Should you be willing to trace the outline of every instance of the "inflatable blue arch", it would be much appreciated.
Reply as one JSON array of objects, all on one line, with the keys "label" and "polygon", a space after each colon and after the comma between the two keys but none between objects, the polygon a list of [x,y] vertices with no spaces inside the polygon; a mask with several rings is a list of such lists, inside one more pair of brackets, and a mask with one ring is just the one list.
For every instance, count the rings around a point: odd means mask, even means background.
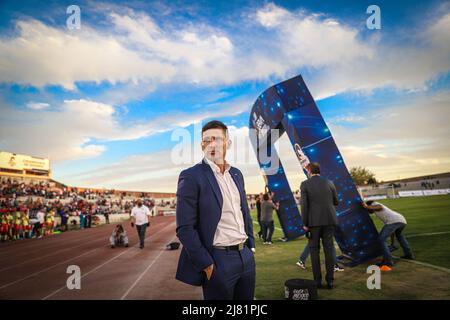
[{"label": "inflatable blue arch", "polygon": [[352,179],[330,131],[318,109],[315,102],[301,76],[300,75],[268,88],[259,96],[253,106],[250,116],[250,129],[255,129],[256,133],[251,140],[266,182],[267,187],[270,191],[275,193],[274,202],[280,202],[278,213],[280,223],[286,238],[291,240],[304,235],[303,225],[300,213],[289,185],[280,159],[279,163],[267,162],[265,157],[259,155],[266,154],[273,159],[278,159],[277,151],[274,147],[273,129],[278,129],[279,137],[286,132],[291,142],[298,159],[305,173],[305,168],[309,161],[321,164],[321,175],[333,181],[337,189],[340,204],[337,208],[338,225],[335,232],[335,237],[343,255],[351,260],[351,264],[355,265],[378,256],[382,253],[376,228],[366,209],[361,206],[362,200]]}]

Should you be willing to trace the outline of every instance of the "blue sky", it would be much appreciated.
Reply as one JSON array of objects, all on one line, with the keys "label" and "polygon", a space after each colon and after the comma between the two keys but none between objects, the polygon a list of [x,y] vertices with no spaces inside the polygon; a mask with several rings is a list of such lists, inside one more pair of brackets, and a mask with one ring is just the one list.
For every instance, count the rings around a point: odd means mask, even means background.
[{"label": "blue sky", "polygon": [[[312,1],[130,1],[116,2],[80,1],[76,3],[65,1],[1,1],[0,11],[0,150],[51,157],[54,178],[70,185],[123,188],[135,190],[175,191],[178,172],[190,163],[173,164],[172,153],[177,142],[170,138],[175,131],[184,128],[193,135],[198,134],[198,125],[213,118],[223,120],[237,137],[247,137],[249,109],[259,94],[271,85],[298,74],[302,74],[335,138],[348,166],[364,166],[372,170],[381,181],[450,170],[449,132],[450,72],[450,5],[443,1]],[[279,144],[291,185],[295,188],[303,178],[286,138]],[[258,192],[264,184],[255,162],[237,163],[245,174],[249,191]],[[66,7],[75,3],[81,8],[81,30],[69,30],[66,26]],[[381,30],[369,30],[366,26],[367,6],[377,4],[381,11]],[[230,156],[247,152],[246,146],[239,146]]]}]

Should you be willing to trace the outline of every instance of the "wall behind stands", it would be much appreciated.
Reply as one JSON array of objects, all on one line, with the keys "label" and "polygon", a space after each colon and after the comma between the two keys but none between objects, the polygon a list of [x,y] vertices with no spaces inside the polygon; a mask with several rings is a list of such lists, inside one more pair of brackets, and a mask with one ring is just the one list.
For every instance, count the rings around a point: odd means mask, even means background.
[{"label": "wall behind stands", "polygon": [[450,189],[436,189],[432,190],[419,190],[403,191],[399,191],[398,193],[399,197],[419,197],[424,196],[441,195],[445,195],[450,194]]}]

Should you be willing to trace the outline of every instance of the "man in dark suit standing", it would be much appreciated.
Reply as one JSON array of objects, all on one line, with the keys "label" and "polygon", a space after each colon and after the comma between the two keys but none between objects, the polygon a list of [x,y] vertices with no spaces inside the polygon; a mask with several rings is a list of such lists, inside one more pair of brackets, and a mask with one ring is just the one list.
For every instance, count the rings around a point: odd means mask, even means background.
[{"label": "man in dark suit standing", "polygon": [[204,158],[202,162],[181,172],[178,183],[176,216],[177,224],[177,235],[183,246],[181,251],[176,275],[177,279],[191,285],[202,286],[205,300],[229,300],[233,299],[244,300],[250,300],[254,299],[255,277],[254,242],[252,220],[249,211],[242,173],[236,168],[230,166],[225,160],[226,152],[232,142],[229,140],[227,127],[221,121],[210,121],[202,129],[202,149],[204,153]]},{"label": "man in dark suit standing", "polygon": [[320,259],[320,238],[324,247],[326,270],[326,274],[327,288],[333,289],[334,271],[334,262],[333,245],[334,229],[337,224],[337,220],[335,208],[338,204],[337,192],[333,182],[321,177],[320,174],[320,164],[312,162],[308,166],[308,171],[309,179],[303,182],[300,187],[301,193],[301,212],[305,231],[310,233],[309,242],[314,280],[316,281],[318,288],[322,287],[322,279]]}]

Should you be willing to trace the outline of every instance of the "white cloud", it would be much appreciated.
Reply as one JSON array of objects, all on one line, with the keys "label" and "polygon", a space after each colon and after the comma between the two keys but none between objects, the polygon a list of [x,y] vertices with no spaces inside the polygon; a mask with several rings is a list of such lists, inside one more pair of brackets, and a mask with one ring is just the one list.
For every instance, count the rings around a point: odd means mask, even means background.
[{"label": "white cloud", "polygon": [[333,118],[328,121],[330,123],[338,123],[336,124],[343,123],[359,123],[365,120],[366,119],[362,116],[358,115],[352,112],[347,114],[337,116]]},{"label": "white cloud", "polygon": [[[16,35],[0,37],[0,81],[34,85],[40,87],[50,84],[60,85],[67,89],[76,89],[76,82],[85,81],[121,83],[129,96],[142,96],[157,89],[161,83],[194,83],[205,86],[234,84],[247,80],[274,80],[293,75],[300,70],[306,70],[306,81],[316,99],[351,90],[370,90],[385,86],[411,90],[426,90],[429,81],[450,70],[450,14],[446,11],[415,33],[397,43],[383,43],[383,29],[380,37],[361,38],[359,30],[335,19],[301,11],[292,12],[270,3],[254,12],[261,36],[257,37],[245,29],[224,31],[205,24],[162,27],[148,15],[131,11],[108,12],[111,28],[102,30],[84,22],[81,30],[69,31],[48,26],[36,20],[18,20]],[[196,123],[208,118],[229,116],[247,111],[256,97],[245,97],[228,103],[204,106],[195,113],[175,112],[155,119],[123,124],[117,116],[115,104],[123,98],[123,92],[116,93],[112,90],[105,94],[108,104],[80,98],[65,101],[57,108],[41,102],[29,102],[25,111],[3,106],[0,124],[0,146],[11,151],[49,156],[54,160],[83,159],[97,156],[105,152],[104,141],[133,140]],[[344,155],[347,165],[364,165],[375,171],[383,179],[424,172],[427,168],[442,172],[449,169],[448,138],[448,93],[428,100],[424,98],[407,106],[389,107],[370,114],[347,114],[331,120],[330,126]],[[167,168],[169,153],[159,155],[131,156],[119,164],[131,173],[129,177],[117,176],[109,167],[79,181],[96,185],[106,183],[134,187],[154,186],[172,188],[180,167]],[[292,156],[285,164],[293,186],[298,184],[301,175],[289,143],[285,141],[287,148],[281,159]],[[262,181],[256,164],[236,164],[242,168],[254,192],[259,192]],[[244,128],[232,129],[238,137],[248,134]],[[358,123],[362,128],[346,128],[342,123]],[[150,172],[141,177],[135,168],[145,168]]]},{"label": "white cloud", "polygon": [[170,163],[170,151],[161,151],[150,154],[142,155],[133,155],[126,157],[117,163],[99,168],[91,171],[81,172],[67,176],[61,176],[61,180],[73,186],[79,186],[120,189],[125,190],[148,191],[162,191],[173,192],[176,188],[177,178],[179,173],[183,168],[183,166],[177,166]]},{"label": "white cloud", "polygon": [[128,10],[107,11],[106,21],[110,23],[110,28],[100,29],[83,22],[81,30],[69,31],[48,26],[36,20],[21,20],[17,21],[18,35],[0,38],[0,82],[14,82],[42,87],[47,84],[58,84],[68,89],[75,89],[76,81],[84,81],[143,84],[153,89],[162,83],[193,83],[203,85],[227,85],[249,80],[272,80],[294,75],[302,70],[307,74],[307,81],[314,96],[320,98],[350,90],[369,90],[385,86],[414,90],[426,88],[427,82],[450,70],[450,13],[444,13],[428,24],[421,26],[423,30],[404,37],[397,43],[383,43],[384,31],[380,30],[380,36],[362,38],[359,30],[331,17],[302,11],[289,11],[272,3],[255,10],[249,19],[255,19],[259,26],[258,36],[246,29],[247,23],[238,24],[243,28],[238,30],[222,30],[202,23],[180,26],[167,23],[162,27],[147,14]]},{"label": "white cloud", "polygon": [[286,68],[310,67],[317,68],[339,64],[345,64],[352,62],[356,59],[369,58],[374,55],[374,50],[371,46],[371,42],[363,42],[358,39],[358,30],[342,24],[340,24],[333,20],[325,19],[319,15],[313,14],[307,14],[303,12],[291,13],[272,4],[268,4],[267,6],[257,12],[257,16],[261,24],[276,32],[272,50],[277,50],[277,54],[284,63]]},{"label": "white cloud", "polygon": [[75,89],[75,81],[94,81],[98,83],[105,80],[113,83],[130,81],[137,82],[142,79],[148,79],[163,82],[170,78],[175,72],[172,66],[156,60],[144,59],[136,52],[128,49],[112,36],[104,34],[84,24],[81,30],[73,31],[56,29],[36,20],[22,20],[16,23],[20,36],[0,39],[0,81],[27,84],[42,87],[47,84],[57,84],[69,89]]},{"label": "white cloud", "polygon": [[279,7],[272,3],[269,3],[263,8],[257,11],[256,16],[260,24],[266,27],[274,27],[280,25],[285,18],[291,15],[290,14],[287,10],[286,10],[280,7]]},{"label": "white cloud", "polygon": [[[429,23],[420,27],[424,29],[413,34],[405,35],[402,41],[384,43],[382,38],[386,36],[381,29],[381,36],[372,36],[363,41],[357,29],[317,14],[308,14],[304,12],[289,12],[272,4],[268,4],[256,14],[260,23],[276,33],[269,43],[273,43],[274,47],[265,50],[275,52],[279,61],[283,61],[282,70],[297,70],[301,68],[308,71],[306,81],[309,86],[314,97],[320,99],[343,92],[353,90],[369,91],[375,88],[390,86],[400,89],[421,90],[426,88],[427,82],[442,74],[448,73],[450,69],[450,16],[447,9],[443,15],[437,17]],[[272,73],[267,68],[267,74]]]},{"label": "white cloud", "polygon": [[[236,115],[249,110],[251,102],[243,97],[232,101],[207,105],[202,109],[194,113],[178,112],[169,113],[149,120],[142,120],[138,122],[126,123],[116,116],[116,107],[108,104],[83,99],[75,100],[65,100],[60,107],[53,110],[34,108],[23,110],[18,110],[4,104],[0,106],[2,113],[0,120],[0,147],[7,150],[40,156],[47,156],[56,161],[92,158],[98,156],[107,149],[103,144],[107,141],[134,140],[198,123],[208,118],[229,116]],[[96,143],[91,142],[95,139]]]},{"label": "white cloud", "polygon": [[[189,163],[177,164],[173,162],[172,150],[169,149],[149,154],[129,156],[112,165],[104,166],[88,171],[75,173],[68,176],[61,176],[62,180],[70,185],[113,188],[126,190],[161,191],[174,192],[176,189],[177,179],[179,174],[182,170],[202,160],[202,152],[198,148]],[[248,190],[259,188],[263,181],[259,173],[257,162],[248,140],[248,127],[238,128],[230,126],[230,136],[233,140],[234,144],[227,157],[230,162],[240,168],[246,176],[246,184]],[[237,143],[237,140],[244,141],[244,144]],[[237,150],[234,146],[238,146]]]},{"label": "white cloud", "polygon": [[40,103],[30,102],[25,105],[30,109],[35,110],[41,110],[46,109],[51,106],[47,103]]},{"label": "white cloud", "polygon": [[[67,176],[61,175],[60,178],[65,182],[71,185],[122,189],[127,190],[158,191],[175,192],[178,176],[182,170],[202,160],[202,151],[197,148],[189,161],[181,164],[174,163],[171,149],[161,151],[149,154],[127,156],[114,164],[100,167],[87,171],[74,173]],[[264,190],[264,180],[260,172],[254,151],[249,140],[249,127],[229,126],[229,135],[232,140],[232,145],[227,154],[227,161],[241,170],[245,178],[246,190],[251,193],[258,193]],[[293,190],[299,189],[299,183],[305,179],[288,138],[283,135],[278,145],[281,160],[285,168],[289,182]],[[192,142],[199,144],[199,140]]]},{"label": "white cloud", "polygon": [[414,99],[409,99],[397,105],[388,105],[367,113],[358,128],[350,128],[337,123],[330,123],[330,129],[348,167],[355,166],[364,166],[376,173],[377,178],[383,180],[397,179],[399,177],[408,177],[432,173],[445,172],[450,170],[450,151],[447,147],[450,143],[450,130],[448,126],[449,116],[450,93],[445,91],[432,95],[420,95]]},{"label": "white cloud", "polygon": [[[360,166],[366,167],[374,172],[379,180],[387,180],[450,171],[450,151],[448,147],[450,140],[450,129],[448,129],[450,92],[444,92],[431,96],[423,95],[399,105],[390,105],[367,113],[364,118],[364,127],[352,128],[330,123],[330,128],[347,167]],[[164,150],[156,153],[127,157],[113,165],[101,167],[85,172],[76,173],[62,179],[76,185],[122,189],[162,191],[175,192],[179,172],[199,161],[202,156],[199,150],[190,163],[174,164],[170,150]],[[264,189],[264,182],[254,152],[248,139],[249,131],[247,127],[228,126],[233,143],[227,155],[228,161],[240,169],[244,174],[247,192],[258,193]],[[287,135],[282,135],[278,146],[279,154],[292,190],[297,190],[300,184],[305,178]],[[390,117],[380,117],[380,114],[388,114]]]},{"label": "white cloud", "polygon": [[105,147],[91,142],[92,139],[108,139],[110,135],[117,135],[119,130],[113,118],[114,108],[108,105],[86,100],[66,100],[60,107],[53,110],[41,109],[18,110],[9,107],[5,104],[1,105],[2,115],[0,122],[0,136],[4,137],[0,144],[4,149],[38,156],[48,156],[53,160],[81,159],[98,156],[105,151]]}]

